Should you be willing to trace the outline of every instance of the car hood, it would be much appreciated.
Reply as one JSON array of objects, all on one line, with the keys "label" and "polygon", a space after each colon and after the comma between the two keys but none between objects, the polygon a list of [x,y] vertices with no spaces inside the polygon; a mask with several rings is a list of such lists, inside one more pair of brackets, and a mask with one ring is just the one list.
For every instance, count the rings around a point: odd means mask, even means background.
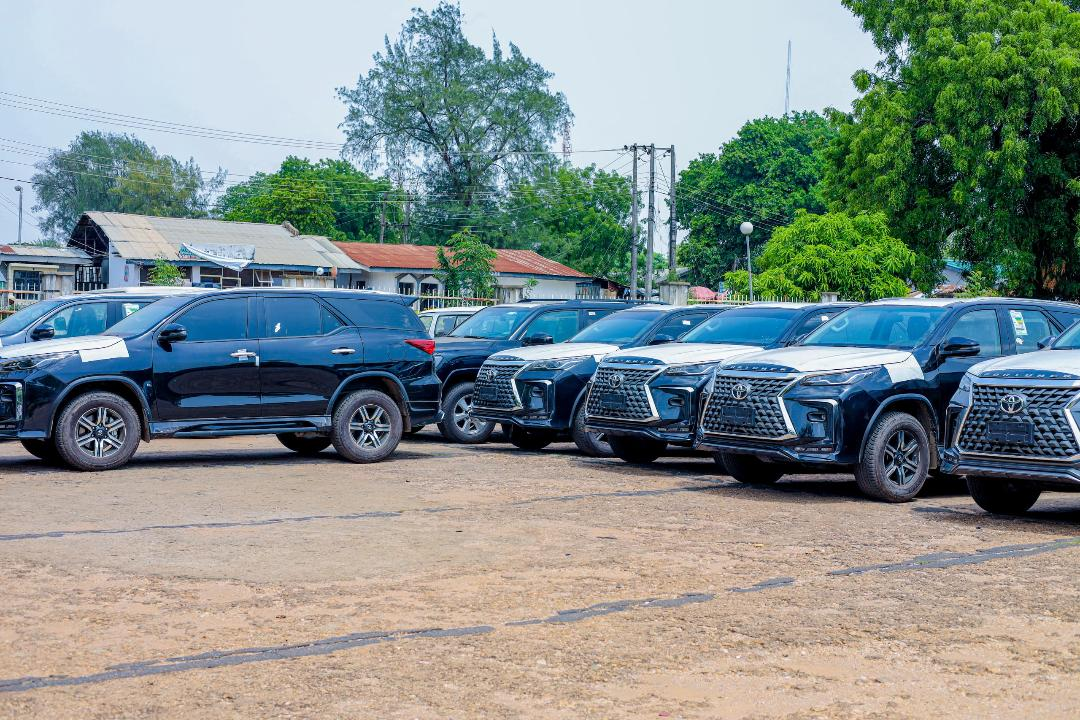
[{"label": "car hood", "polygon": [[864,367],[898,365],[916,362],[910,351],[872,348],[816,346],[794,346],[766,351],[739,358],[736,362],[740,364],[751,364],[774,365],[789,368],[797,372],[818,372],[841,371]]},{"label": "car hood", "polygon": [[977,376],[993,371],[1045,371],[1057,373],[1068,373],[1080,376],[1080,350],[1044,350],[1015,356],[1007,356],[984,361],[973,366],[969,372]]},{"label": "car hood", "polygon": [[493,356],[492,359],[505,360],[518,360],[531,361],[590,356],[598,359],[618,350],[618,346],[600,343],[560,343],[548,345],[524,347],[503,351]]},{"label": "car hood", "polygon": [[114,336],[84,336],[80,337],[32,342],[0,349],[0,359],[7,359],[70,352],[78,352],[84,361],[104,359],[128,356],[126,343],[122,338]]},{"label": "car hood", "polygon": [[622,350],[606,357],[607,362],[615,362],[622,358],[648,358],[667,365],[686,364],[705,362],[720,362],[737,356],[760,351],[761,347],[742,345],[696,343],[669,343],[660,345]]}]

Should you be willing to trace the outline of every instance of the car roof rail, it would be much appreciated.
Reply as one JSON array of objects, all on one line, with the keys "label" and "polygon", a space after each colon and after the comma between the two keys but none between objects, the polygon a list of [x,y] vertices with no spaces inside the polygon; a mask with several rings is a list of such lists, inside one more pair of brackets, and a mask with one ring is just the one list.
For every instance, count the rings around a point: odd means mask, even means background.
[{"label": "car roof rail", "polygon": [[563,303],[570,305],[601,304],[638,305],[656,304],[657,305],[667,305],[663,301],[657,300],[636,300],[612,298],[574,298],[570,299],[549,298],[545,299],[520,299],[516,303],[552,303],[556,302]]}]

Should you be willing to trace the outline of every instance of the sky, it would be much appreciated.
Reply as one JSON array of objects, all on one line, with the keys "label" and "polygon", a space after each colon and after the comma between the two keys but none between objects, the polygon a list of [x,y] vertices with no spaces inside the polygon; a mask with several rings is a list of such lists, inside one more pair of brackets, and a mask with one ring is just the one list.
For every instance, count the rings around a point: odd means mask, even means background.
[{"label": "sky", "polygon": [[[547,0],[541,3],[510,0],[460,0],[468,37],[489,50],[493,31],[504,45],[512,42],[554,74],[549,86],[564,93],[575,116],[571,134],[575,164],[596,164],[629,173],[629,164],[616,153],[581,152],[639,143],[675,146],[679,170],[700,153],[714,152],[750,118],[783,115],[787,41],[792,41],[791,110],[847,109],[856,95],[850,79],[856,69],[872,67],[880,55],[840,0],[672,0],[664,5],[653,0]],[[187,0],[183,4],[137,0],[42,0],[38,3],[2,0],[3,42],[0,60],[0,92],[152,119],[249,133],[341,143],[345,108],[334,91],[367,72],[386,35],[395,36],[414,5],[431,9],[435,0],[310,0],[300,3],[277,0]],[[203,138],[100,124],[0,105],[0,177],[29,180],[41,147],[13,146],[10,141],[64,148],[85,128],[133,132],[163,153],[194,159],[205,170],[224,168],[238,177],[276,169],[287,153],[317,157],[301,149]],[[15,181],[0,178],[0,244],[16,240]],[[32,188],[25,183],[23,242],[37,240]]]}]

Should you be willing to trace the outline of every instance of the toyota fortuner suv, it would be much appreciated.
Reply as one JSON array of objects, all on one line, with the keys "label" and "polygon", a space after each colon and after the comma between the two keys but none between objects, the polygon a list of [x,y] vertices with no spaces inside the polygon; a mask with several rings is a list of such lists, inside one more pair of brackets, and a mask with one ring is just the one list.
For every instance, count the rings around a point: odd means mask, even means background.
[{"label": "toyota fortuner suv", "polygon": [[607,356],[599,365],[589,385],[585,424],[589,431],[604,434],[614,454],[625,462],[649,463],[661,456],[669,444],[688,447],[693,443],[701,392],[717,362],[793,342],[836,314],[850,307],[851,303],[758,303],[728,310],[703,322],[677,342],[649,347],[621,350]]},{"label": "toyota fortuner suv", "polygon": [[697,447],[723,453],[725,467],[736,480],[749,483],[771,483],[793,470],[811,468],[813,472],[854,472],[859,488],[870,497],[893,502],[912,500],[925,483],[928,473],[939,468],[946,409],[966,372],[979,361],[1038,350],[1039,341],[1064,329],[1080,316],[1080,307],[1073,304],[1004,298],[975,299],[891,299],[872,302],[848,310],[813,332],[796,346],[748,355],[723,364],[714,375],[700,423]]}]

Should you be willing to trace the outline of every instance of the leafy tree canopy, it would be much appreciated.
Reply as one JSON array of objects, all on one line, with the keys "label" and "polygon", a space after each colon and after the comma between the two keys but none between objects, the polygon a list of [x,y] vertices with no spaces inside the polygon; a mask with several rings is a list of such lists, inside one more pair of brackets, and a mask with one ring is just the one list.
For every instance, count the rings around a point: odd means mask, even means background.
[{"label": "leafy tree canopy", "polygon": [[1080,211],[1080,168],[1080,17],[1069,5],[1051,0],[842,0],[861,20],[885,56],[875,70],[856,73],[854,80],[861,94],[830,149],[826,192],[833,207],[886,212],[893,230],[918,253],[917,283],[925,290],[937,283],[945,254],[967,260],[992,278],[1001,269],[1011,290],[1024,295],[1074,297],[1080,293],[1080,250],[1077,243],[1077,218]]},{"label": "leafy tree canopy", "polygon": [[181,162],[171,156],[158,154],[155,149],[132,135],[88,131],[81,133],[66,150],[56,150],[37,165],[32,181],[35,185],[37,200],[33,210],[44,214],[38,228],[47,239],[64,242],[82,213],[89,211],[107,211],[176,217],[207,217],[210,197],[224,182],[224,173],[220,171],[208,180],[194,161]]},{"label": "leafy tree canopy", "polygon": [[745,259],[745,243],[738,229],[741,222],[750,220],[757,227],[752,237],[754,248],[759,248],[769,239],[773,227],[790,219],[799,208],[818,213],[824,210],[819,184],[825,169],[824,150],[834,133],[826,119],[814,112],[801,112],[778,118],[764,118],[750,121],[716,154],[706,154],[694,159],[680,175],[677,185],[677,221],[690,232],[678,251],[679,264],[690,269],[689,279],[693,284],[715,286],[721,275]]},{"label": "leafy tree canopy", "polygon": [[322,235],[339,240],[378,240],[381,213],[385,210],[387,221],[386,241],[397,239],[402,205],[402,196],[386,179],[373,179],[344,160],[326,159],[315,162],[291,156],[282,163],[280,170],[272,174],[258,173],[248,181],[229,187],[218,201],[217,212],[226,220],[279,224],[288,221],[304,234]]},{"label": "leafy tree canopy", "polygon": [[[909,291],[907,281],[914,269],[915,255],[902,241],[890,235],[885,215],[881,213],[851,215],[835,212],[819,215],[797,211],[795,219],[790,225],[776,229],[755,262],[754,285],[755,294],[765,297],[783,297],[798,300],[817,300],[824,291],[839,293],[841,299],[865,301],[886,297],[905,296]],[[748,291],[747,272],[742,270],[725,274],[725,282],[735,293],[744,294]]]},{"label": "leafy tree canopy", "polygon": [[497,256],[495,250],[481,240],[466,228],[451,237],[446,247],[440,247],[437,251],[437,264],[436,275],[444,284],[446,296],[464,296],[467,292],[469,297],[485,298],[494,296],[495,280],[493,265]]},{"label": "leafy tree canopy", "polygon": [[148,275],[149,284],[156,286],[178,286],[182,284],[183,280],[183,275],[179,268],[162,257],[155,259],[154,264],[150,269]]}]

